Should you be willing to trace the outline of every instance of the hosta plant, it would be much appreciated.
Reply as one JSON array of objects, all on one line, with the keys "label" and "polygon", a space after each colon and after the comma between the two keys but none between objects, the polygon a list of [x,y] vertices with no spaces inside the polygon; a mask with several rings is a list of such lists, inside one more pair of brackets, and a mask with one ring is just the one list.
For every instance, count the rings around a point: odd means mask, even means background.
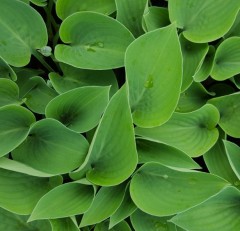
[{"label": "hosta plant", "polygon": [[240,231],[240,148],[238,144],[240,134],[240,0],[210,0],[204,1],[186,0],[5,0],[0,0],[0,218],[0,231],[145,231]]}]

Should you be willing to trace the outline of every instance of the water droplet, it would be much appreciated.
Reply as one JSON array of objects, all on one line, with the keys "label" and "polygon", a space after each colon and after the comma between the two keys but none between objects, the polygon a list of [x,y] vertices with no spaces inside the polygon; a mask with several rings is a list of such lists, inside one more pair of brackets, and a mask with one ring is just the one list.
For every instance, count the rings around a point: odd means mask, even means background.
[{"label": "water droplet", "polygon": [[151,75],[149,75],[147,80],[146,81],[144,85],[145,88],[152,88],[153,86],[153,79]]},{"label": "water droplet", "polygon": [[177,106],[176,111],[180,111],[181,109],[182,108],[178,107]]},{"label": "water droplet", "polygon": [[85,47],[87,51],[92,52],[96,52],[96,50],[91,46],[93,45],[87,44]]},{"label": "water droplet", "polygon": [[163,175],[164,180],[165,179],[168,179],[168,175],[164,174],[166,175]]},{"label": "water droplet", "polygon": [[167,226],[166,223],[155,222],[154,226],[156,231],[163,231],[167,230]]},{"label": "water droplet", "polygon": [[97,45],[98,47],[103,48],[104,47],[104,43],[102,42],[98,42]]},{"label": "water droplet", "polygon": [[240,181],[235,181],[234,184],[236,186],[240,186]]}]

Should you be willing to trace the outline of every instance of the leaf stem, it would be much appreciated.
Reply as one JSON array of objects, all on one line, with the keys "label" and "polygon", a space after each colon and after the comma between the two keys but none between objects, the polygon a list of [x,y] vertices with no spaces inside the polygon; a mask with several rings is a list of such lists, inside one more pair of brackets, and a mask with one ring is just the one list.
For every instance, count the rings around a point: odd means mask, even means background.
[{"label": "leaf stem", "polygon": [[54,69],[45,61],[43,57],[38,51],[34,49],[33,51],[32,49],[32,53],[35,58],[50,72],[54,72]]}]

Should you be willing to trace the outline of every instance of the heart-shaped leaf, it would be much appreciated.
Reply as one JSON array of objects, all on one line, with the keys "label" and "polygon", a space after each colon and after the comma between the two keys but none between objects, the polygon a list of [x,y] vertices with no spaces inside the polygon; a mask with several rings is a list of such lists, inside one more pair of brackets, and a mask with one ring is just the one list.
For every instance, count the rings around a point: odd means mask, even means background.
[{"label": "heart-shaped leaf", "polygon": [[21,231],[52,231],[49,221],[37,221],[30,223],[26,223],[27,221],[27,216],[20,216],[16,214],[8,212],[8,211],[1,208],[0,209],[0,219],[1,221],[0,226],[0,230],[11,231],[16,231],[14,230]]},{"label": "heart-shaped leaf", "polygon": [[20,1],[14,0],[1,0],[0,3],[1,12],[0,19],[0,54],[7,63],[14,66],[24,66],[28,64],[30,60],[31,54],[36,52],[36,49],[46,46],[48,38],[47,37],[47,30],[44,22],[42,18],[38,12],[28,5]]},{"label": "heart-shaped leaf", "polygon": [[65,19],[60,28],[60,37],[63,42],[70,45],[66,45],[60,44],[56,46],[55,53],[56,59],[62,62],[79,68],[100,70],[117,68],[124,66],[124,55],[128,46],[134,39],[133,35],[121,23],[110,17],[98,13],[90,12],[80,12],[72,15]]},{"label": "heart-shaped leaf", "polygon": [[217,109],[210,104],[206,104],[201,108],[195,111],[187,113],[174,113],[170,120],[166,123],[161,126],[153,128],[135,128],[135,132],[136,134],[150,139],[151,140],[164,143],[177,148],[181,150],[191,157],[195,157],[199,156],[203,154],[211,148],[216,142],[218,138],[218,131],[216,127],[219,120],[219,113]]},{"label": "heart-shaped leaf", "polygon": [[0,207],[4,208],[11,212],[23,215],[27,215],[31,213],[36,204],[40,198],[50,190],[61,183],[61,177],[45,178],[40,178],[27,175],[3,169],[0,169]]},{"label": "heart-shaped leaf", "polygon": [[53,119],[42,119],[34,124],[31,128],[30,132],[26,140],[17,148],[12,152],[12,157],[16,160],[26,164],[36,169],[47,173],[54,174],[61,174],[69,172],[75,169],[80,166],[83,162],[85,158],[88,148],[88,144],[86,140],[82,135],[72,131],[64,126],[59,122]]},{"label": "heart-shaped leaf", "polygon": [[19,98],[19,91],[18,87],[16,83],[8,79],[0,79],[0,107],[7,105],[14,104],[18,105],[22,103],[22,102]]},{"label": "heart-shaped leaf", "polygon": [[111,85],[110,93],[111,97],[118,89],[118,85],[117,80],[112,70],[104,70],[100,71],[96,70],[90,70],[75,68],[71,66],[61,63],[60,64],[61,69],[63,72],[63,76],[61,76],[57,73],[53,72],[49,74],[49,77],[54,88],[59,94],[61,94],[67,91],[71,90],[75,88],[87,86],[109,86]]},{"label": "heart-shaped leaf", "polygon": [[212,104],[216,107],[217,107],[220,113],[220,119],[219,124],[222,129],[229,135],[233,137],[240,138],[240,128],[239,130],[240,118],[239,116],[240,112],[240,93],[233,93],[235,94],[226,95],[219,97],[211,99],[207,102]]},{"label": "heart-shaped leaf", "polygon": [[158,163],[147,163],[140,168],[133,177],[130,184],[130,194],[135,204],[143,211],[151,215],[158,216],[168,216],[186,210],[186,209],[198,204],[218,192],[229,183],[217,176],[206,173],[191,171],[181,171],[167,167]]},{"label": "heart-shaped leaf", "polygon": [[187,155],[183,152],[171,146],[169,146],[165,144],[160,143],[142,139],[137,139],[136,141],[137,145],[137,149],[139,158],[139,164],[150,162],[155,162],[160,163],[164,165],[169,166],[181,168],[185,168],[190,169],[199,168],[200,166],[195,162]]},{"label": "heart-shaped leaf", "polygon": [[117,11],[117,15],[116,19],[128,28],[132,33],[135,37],[137,37],[144,33],[142,26],[142,21],[145,8],[147,4],[147,0],[130,0],[132,1],[126,0],[115,0],[116,4]]},{"label": "heart-shaped leaf", "polygon": [[80,178],[86,174],[87,179],[97,185],[108,186],[117,185],[125,180],[132,174],[136,167],[137,163],[137,154],[135,142],[134,133],[126,86],[125,84],[111,99],[101,120],[95,133],[89,149],[89,152],[84,164],[74,173],[70,174],[73,179],[77,179]]},{"label": "heart-shaped leaf", "polygon": [[71,90],[56,97],[47,105],[45,114],[47,118],[53,118],[60,121],[66,126],[72,130],[81,133],[88,131],[95,127],[98,123],[102,114],[107,106],[109,98],[109,87],[100,87],[93,86],[89,87],[82,87]]},{"label": "heart-shaped leaf", "polygon": [[240,221],[239,216],[240,210],[239,205],[240,195],[240,191],[233,187],[227,187],[220,192],[216,195],[210,198],[204,202],[192,208],[177,215],[171,219],[172,222],[178,225],[187,230],[196,231],[217,231],[222,230],[227,231],[240,230]]},{"label": "heart-shaped leaf", "polygon": [[93,202],[90,207],[84,214],[81,221],[80,226],[81,227],[98,223],[104,220],[112,215],[120,205],[124,197],[126,185],[125,184],[121,184],[116,186],[110,187],[102,187],[98,192],[93,201]]},{"label": "heart-shaped leaf", "polygon": [[62,20],[74,13],[76,12],[85,11],[92,11],[101,13],[107,15],[109,15],[115,11],[116,9],[115,1],[113,0],[100,0],[102,1],[96,0],[87,0],[83,1],[69,0],[58,0],[56,4],[56,10],[58,17],[62,19]]},{"label": "heart-shaped leaf", "polygon": [[206,1],[186,0],[180,0],[182,1],[174,0],[169,0],[169,13],[171,22],[176,22],[178,27],[183,30],[183,35],[189,40],[193,42],[199,43],[203,43],[213,41],[223,36],[231,27],[236,17],[240,7],[240,1],[211,0]]},{"label": "heart-shaped leaf", "polygon": [[28,110],[20,106],[12,105],[6,105],[8,106],[1,107],[0,110],[0,148],[1,146],[0,153],[0,157],[5,155],[16,148],[19,145],[25,140],[29,132],[29,131],[31,124],[35,122],[35,118],[33,114]]},{"label": "heart-shaped leaf", "polygon": [[183,72],[182,91],[184,91],[190,86],[193,81],[193,77],[196,72],[196,71],[202,63],[207,53],[209,48],[207,44],[205,43],[200,44],[194,43],[189,41],[181,34],[179,38],[180,41],[183,58]]},{"label": "heart-shaped leaf", "polygon": [[214,56],[213,68],[211,72],[211,77],[216,80],[220,81],[225,80],[235,75],[240,73],[240,66],[239,68],[240,60],[240,38],[238,37],[231,37],[222,42],[218,47],[216,51],[215,58]]},{"label": "heart-shaped leaf", "polygon": [[46,194],[39,200],[30,217],[28,221],[43,219],[51,219],[62,218],[71,216],[84,213],[90,206],[94,197],[94,191],[93,186],[89,185],[85,185],[75,182],[64,184],[59,186],[50,191]]},{"label": "heart-shaped leaf", "polygon": [[175,25],[170,25],[170,26],[147,33],[135,40],[127,49],[125,60],[127,79],[129,85],[130,103],[133,113],[133,119],[135,124],[142,127],[151,127],[158,126],[166,122],[171,116],[176,106],[180,94],[182,70],[182,58],[179,41],[177,35]]},{"label": "heart-shaped leaf", "polygon": [[[229,141],[224,141],[224,145],[226,149],[227,156],[233,170],[237,176],[240,181],[240,147],[237,145]],[[239,180],[239,184],[240,186],[240,182]]]}]

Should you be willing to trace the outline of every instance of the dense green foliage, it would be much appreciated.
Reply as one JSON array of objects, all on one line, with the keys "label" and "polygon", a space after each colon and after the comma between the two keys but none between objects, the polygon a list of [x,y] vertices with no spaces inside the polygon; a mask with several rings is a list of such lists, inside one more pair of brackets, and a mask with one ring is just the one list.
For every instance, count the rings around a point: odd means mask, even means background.
[{"label": "dense green foliage", "polygon": [[240,148],[238,144],[240,134],[240,0],[232,0],[79,0],[0,0],[0,231],[186,231],[240,231]]}]

